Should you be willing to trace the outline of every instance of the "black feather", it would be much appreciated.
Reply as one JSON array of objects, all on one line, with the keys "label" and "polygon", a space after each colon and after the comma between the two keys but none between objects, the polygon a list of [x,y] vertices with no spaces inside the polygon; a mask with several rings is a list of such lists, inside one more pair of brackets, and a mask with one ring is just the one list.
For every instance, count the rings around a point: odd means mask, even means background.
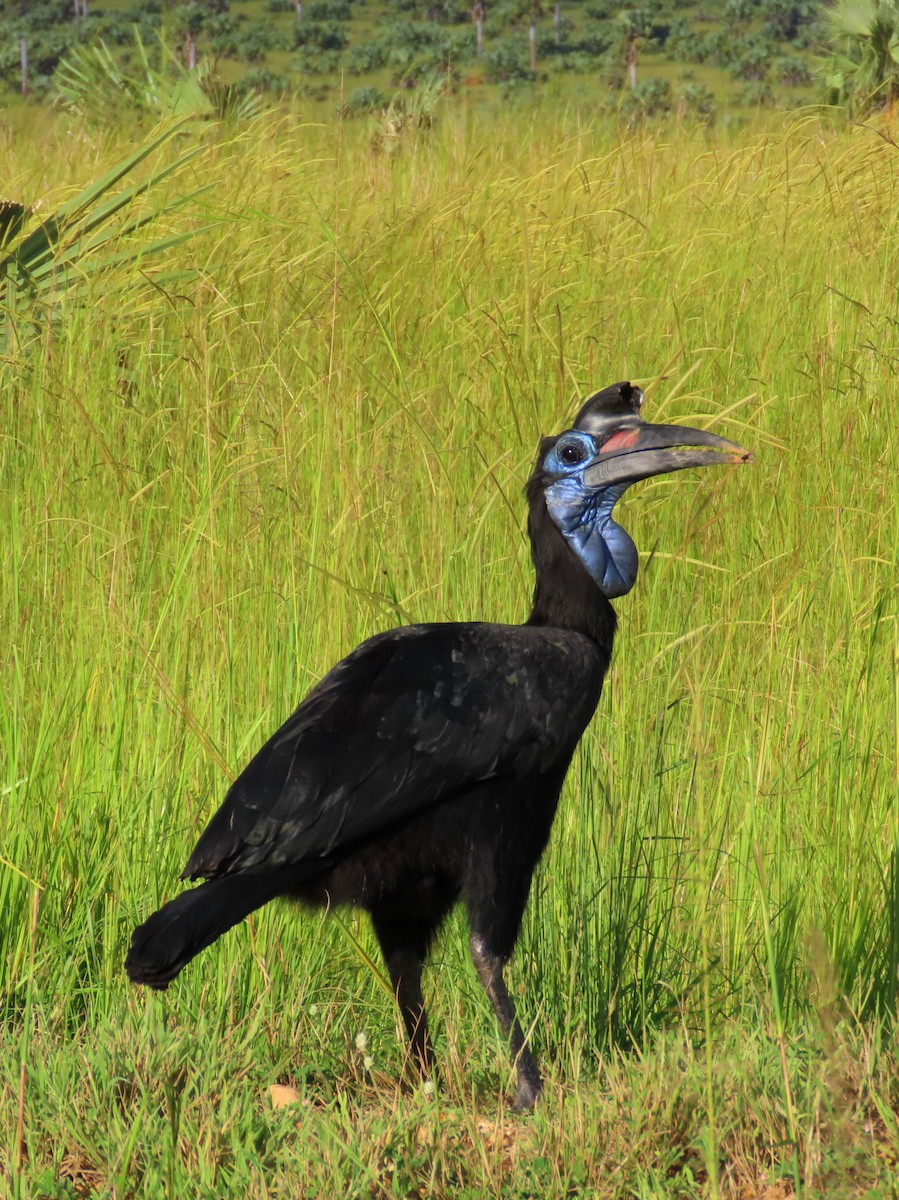
[{"label": "black feather", "polygon": [[[421,968],[432,938],[453,902],[462,898],[468,910],[473,960],[518,1062],[517,1105],[531,1105],[542,1086],[503,981],[502,968],[515,943],[533,871],[546,843],[571,755],[596,707],[611,653],[616,621],[613,610],[546,511],[542,460],[556,439],[545,441],[528,487],[529,527],[536,577],[532,614],[524,626],[477,623],[416,625],[380,634],[360,646],[330,672],[253,758],[228,793],[188,860],[184,877],[209,881],[170,902],[136,931],[125,967],[133,981],[163,988],[191,958],[253,910],[279,894],[315,904],[353,903],[369,909],[416,1057],[425,1072],[434,1065],[420,987]],[[619,405],[627,385],[617,385],[613,399]]]}]

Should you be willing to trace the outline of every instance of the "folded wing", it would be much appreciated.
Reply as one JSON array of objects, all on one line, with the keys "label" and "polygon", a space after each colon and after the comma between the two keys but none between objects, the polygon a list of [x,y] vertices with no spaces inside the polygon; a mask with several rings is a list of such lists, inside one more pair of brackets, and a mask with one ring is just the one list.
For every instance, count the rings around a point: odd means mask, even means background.
[{"label": "folded wing", "polygon": [[604,666],[595,643],[579,634],[530,627],[477,624],[408,626],[371,638],[340,663],[319,684],[242,772],[201,838],[183,874],[191,879],[257,871],[329,858],[360,839],[376,834],[467,786],[491,777],[546,773],[567,762],[597,703]]}]

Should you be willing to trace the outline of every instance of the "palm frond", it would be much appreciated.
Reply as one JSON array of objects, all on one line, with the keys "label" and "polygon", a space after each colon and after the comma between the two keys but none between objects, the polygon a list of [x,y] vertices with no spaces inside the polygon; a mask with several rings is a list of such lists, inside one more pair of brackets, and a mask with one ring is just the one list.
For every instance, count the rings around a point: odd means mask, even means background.
[{"label": "palm frond", "polygon": [[18,204],[3,224],[5,208],[0,209],[0,353],[9,343],[10,335],[21,321],[31,329],[52,314],[63,295],[71,299],[79,287],[106,270],[111,273],[110,287],[114,290],[129,286],[132,277],[123,278],[122,269],[160,257],[162,253],[210,228],[216,222],[152,240],[126,244],[134,235],[189,204],[210,189],[208,184],[144,210],[137,202],[191,163],[202,150],[195,146],[141,180],[119,191],[117,186],[186,126],[187,118],[166,125],[141,146],[46,217],[33,221],[33,212]]}]

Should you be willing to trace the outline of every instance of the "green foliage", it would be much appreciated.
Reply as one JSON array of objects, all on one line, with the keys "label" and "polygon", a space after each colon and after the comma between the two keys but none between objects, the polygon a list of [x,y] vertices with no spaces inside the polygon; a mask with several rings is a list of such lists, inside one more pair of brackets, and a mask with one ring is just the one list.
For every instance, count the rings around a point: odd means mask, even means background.
[{"label": "green foliage", "polygon": [[[63,31],[52,28],[44,30],[27,32],[29,71],[29,87],[32,92],[44,94],[48,91],[53,73],[66,51],[68,44],[68,39]],[[6,22],[0,25],[0,79],[9,91],[19,91],[21,84],[20,35],[13,31]]]},{"label": "green foliage", "polygon": [[732,31],[736,27],[744,25],[753,19],[758,14],[758,0],[725,0],[722,16],[725,27]]},{"label": "green foliage", "polygon": [[203,33],[210,51],[215,55],[226,57],[240,57],[242,41],[247,22],[239,16],[227,12],[212,14],[204,25]]},{"label": "green foliage", "polygon": [[414,144],[431,131],[435,123],[438,103],[448,87],[446,77],[434,75],[422,82],[418,87],[397,92],[375,120],[373,128],[372,146],[375,151],[395,155],[409,145]]},{"label": "green foliage", "polygon": [[841,98],[862,109],[895,103],[899,98],[899,3],[895,0],[839,0],[827,13],[827,20],[835,51],[826,72],[828,83]]},{"label": "green foliage", "polygon": [[289,65],[292,70],[303,75],[328,75],[338,70],[341,62],[340,51],[331,49],[321,49],[311,45],[301,47],[297,53],[291,57]]},{"label": "green foliage", "polygon": [[742,103],[748,107],[771,107],[775,101],[775,96],[769,81],[765,79],[752,79],[742,89],[740,95]]},{"label": "green foliage", "polygon": [[622,110],[625,115],[647,117],[657,116],[670,112],[673,106],[673,95],[670,81],[656,77],[649,77],[638,83],[637,87],[626,92],[622,101]]},{"label": "green foliage", "polygon": [[[509,0],[488,6],[484,31],[487,60],[477,61],[471,5],[452,0],[306,0],[302,20],[296,20],[294,0],[248,0],[230,7],[222,0],[192,0],[165,6],[166,32],[179,38],[190,30],[200,53],[262,67],[247,86],[260,87],[260,80],[289,84],[284,72],[284,50],[297,48],[295,65],[304,77],[317,76],[316,93],[333,103],[343,73],[351,79],[385,70],[393,84],[421,79],[437,70],[466,81],[480,99],[492,89],[524,83],[556,84],[570,101],[579,93],[575,76],[583,77],[578,103],[595,104],[593,87],[597,73],[617,91],[628,87],[627,66],[637,54],[638,75],[659,73],[660,52],[670,62],[705,64],[704,80],[724,106],[735,101],[736,90],[727,79],[728,66],[738,59],[737,79],[757,80],[760,68],[747,63],[754,51],[741,51],[741,41],[761,38],[771,59],[789,42],[796,58],[812,59],[807,50],[819,47],[821,0],[730,0],[706,9],[683,0],[659,6],[624,7],[612,0],[590,0],[563,5],[558,42],[552,3]],[[119,0],[119,8],[92,8],[89,20],[76,23],[71,17],[71,4],[54,2],[47,11],[53,20],[34,33],[32,92],[47,90],[51,73],[67,43],[89,44],[101,39],[126,70],[133,22],[139,23],[144,39],[161,25],[162,1]],[[4,39],[0,17],[0,76],[14,92],[20,88],[20,72],[16,38]],[[524,65],[518,40],[535,17],[539,73],[533,70],[529,51]]]},{"label": "green foliage", "polygon": [[718,109],[714,94],[709,88],[700,83],[690,82],[681,87],[677,95],[676,108],[679,115],[689,115],[706,124],[711,124],[716,120]]},{"label": "green foliage", "polygon": [[666,55],[670,60],[685,62],[699,62],[704,61],[706,54],[706,44],[703,35],[697,32],[687,21],[680,19],[672,22],[665,44]]},{"label": "green foliage", "polygon": [[582,23],[556,52],[564,55],[581,54],[593,59],[599,58],[611,50],[617,42],[617,34],[610,23],[594,21]]},{"label": "green foliage", "polygon": [[735,79],[747,82],[763,81],[767,78],[772,58],[771,47],[759,38],[747,38],[741,40],[735,47],[729,58],[728,69],[731,76]]},{"label": "green foliage", "polygon": [[530,54],[528,41],[526,35],[517,34],[491,40],[484,57],[487,79],[496,82],[509,82],[530,83],[536,80],[530,65]]},{"label": "green foliage", "polygon": [[313,22],[348,21],[352,18],[351,4],[346,0],[312,0],[308,9],[308,16]]},{"label": "green foliage", "polygon": [[388,44],[383,41],[376,41],[356,45],[349,48],[344,55],[343,62],[348,74],[353,75],[365,74],[382,68],[388,60],[389,50]]},{"label": "green foliage", "polygon": [[622,7],[617,0],[593,0],[584,9],[586,15],[591,18],[600,21],[608,20],[616,16]]},{"label": "green foliage", "polygon": [[209,63],[203,61],[195,71],[188,71],[160,38],[159,44],[163,59],[163,69],[153,65],[138,28],[133,28],[136,62],[126,69],[101,41],[91,46],[74,48],[57,69],[53,84],[64,105],[91,120],[106,120],[110,112],[151,112],[157,117],[190,115],[228,120],[246,119],[256,115],[259,107],[257,103],[220,80]]},{"label": "green foliage", "polygon": [[421,18],[443,24],[450,25],[467,23],[471,21],[471,15],[470,6],[455,0],[421,0],[420,7],[415,10]]},{"label": "green foliage", "polygon": [[351,93],[347,103],[347,109],[349,113],[369,113],[376,110],[386,108],[390,102],[390,98],[378,88],[371,86],[367,86],[356,89]]},{"label": "green foliage", "polygon": [[272,50],[287,50],[291,44],[289,37],[281,31],[264,22],[252,22],[240,27],[239,35],[233,40],[234,53],[247,62],[260,63]]},{"label": "green foliage", "polygon": [[209,5],[202,3],[197,0],[190,0],[190,2],[176,5],[172,10],[170,18],[173,30],[179,34],[192,33],[197,36],[203,31],[207,23],[213,14]]},{"label": "green foliage", "polygon": [[323,50],[340,51],[349,43],[349,36],[343,25],[339,22],[331,21],[324,23],[308,22],[304,20],[296,25],[293,36],[295,45],[299,47],[310,48],[316,47]]},{"label": "green foliage", "polygon": [[818,0],[762,0],[761,13],[764,19],[762,34],[772,40],[781,41],[792,41],[797,38],[802,30],[807,29],[817,21],[822,11],[822,6]]},{"label": "green foliage", "polygon": [[102,39],[107,45],[120,46],[129,46],[133,41],[135,27],[144,39],[151,38],[161,29],[161,20],[158,14],[141,9],[136,12],[125,12],[114,10],[105,10],[97,13],[90,18],[88,32],[91,43]]},{"label": "green foliage", "polygon": [[775,81],[786,87],[810,86],[815,80],[814,71],[806,59],[793,55],[783,55],[775,57],[771,60],[771,74]]},{"label": "green foliage", "polygon": [[251,98],[260,92],[268,92],[278,94],[291,93],[293,82],[290,76],[283,73],[275,72],[260,66],[254,66],[243,74],[234,86],[238,92]]},{"label": "green foliage", "polygon": [[[70,313],[96,276],[108,276],[106,302],[110,302],[122,275],[181,244],[191,233],[149,241],[146,232],[170,213],[200,195],[199,190],[146,211],[140,204],[169,177],[181,171],[198,153],[193,149],[144,180],[116,193],[115,188],[179,131],[183,122],[163,130],[50,215],[37,217],[34,210],[18,205],[3,223],[3,246],[0,261],[0,353],[27,342],[29,331],[39,332],[44,322],[58,323],[60,306],[64,300]],[[128,241],[139,232],[142,238],[135,244]]]}]

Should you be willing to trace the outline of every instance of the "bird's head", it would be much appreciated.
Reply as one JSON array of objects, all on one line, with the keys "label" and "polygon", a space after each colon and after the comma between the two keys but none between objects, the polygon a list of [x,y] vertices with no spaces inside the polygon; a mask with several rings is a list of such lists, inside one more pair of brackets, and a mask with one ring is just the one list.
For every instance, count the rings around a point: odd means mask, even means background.
[{"label": "bird's head", "polygon": [[604,595],[611,599],[630,591],[638,572],[638,553],[630,536],[612,519],[612,508],[629,485],[645,478],[689,467],[747,462],[752,456],[734,443],[710,433],[688,427],[647,424],[640,415],[644,395],[639,388],[623,381],[599,392],[586,401],[570,428],[555,437],[543,439],[529,486],[529,494],[541,493],[550,517]]}]

